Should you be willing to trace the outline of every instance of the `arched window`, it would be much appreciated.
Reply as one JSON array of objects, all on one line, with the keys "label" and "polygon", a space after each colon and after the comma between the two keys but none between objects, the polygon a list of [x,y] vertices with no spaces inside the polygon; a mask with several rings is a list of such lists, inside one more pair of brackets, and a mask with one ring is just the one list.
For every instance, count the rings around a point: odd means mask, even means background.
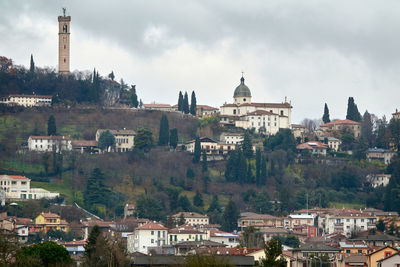
[{"label": "arched window", "polygon": [[67,30],[67,24],[64,24],[63,27],[63,32],[65,33],[69,32]]},{"label": "arched window", "polygon": [[66,63],[66,58],[64,58],[64,63]]}]

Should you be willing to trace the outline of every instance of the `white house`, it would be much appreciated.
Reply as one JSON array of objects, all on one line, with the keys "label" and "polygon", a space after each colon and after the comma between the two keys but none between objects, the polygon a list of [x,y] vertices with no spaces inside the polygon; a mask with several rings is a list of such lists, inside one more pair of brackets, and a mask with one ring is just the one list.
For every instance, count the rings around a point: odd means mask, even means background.
[{"label": "white house", "polygon": [[56,152],[67,151],[71,151],[72,149],[71,139],[67,136],[30,136],[28,140],[28,147],[30,151],[45,152],[51,152],[55,150]]},{"label": "white house", "polygon": [[39,106],[51,106],[52,100],[52,96],[40,95],[34,95],[12,94],[7,97],[1,99],[0,103],[3,103],[9,105],[17,105],[26,107]]},{"label": "white house", "polygon": [[24,176],[10,175],[0,175],[0,188],[5,194],[5,199],[38,199],[45,198],[50,199],[58,197],[60,193],[53,193],[41,188],[30,188],[30,179]]},{"label": "white house", "polygon": [[179,213],[172,215],[172,217],[175,221],[179,221],[180,217],[181,218],[182,214],[185,220],[185,224],[188,224],[193,226],[202,225],[208,225],[209,223],[209,218],[207,215],[203,215],[195,212],[179,212]]},{"label": "white house", "polygon": [[238,234],[230,233],[221,231],[214,229],[215,230],[210,230],[209,235],[209,240],[227,245],[227,247],[232,248],[236,247],[239,245],[240,237]]},{"label": "white house", "polygon": [[297,226],[301,226],[305,225],[312,226],[314,225],[314,215],[310,214],[292,214],[285,218],[284,220],[284,224],[285,228],[293,229],[293,228]]},{"label": "white house", "polygon": [[366,179],[369,185],[374,188],[381,186],[383,187],[387,186],[390,180],[391,176],[390,174],[368,174],[366,177]]},{"label": "white house", "polygon": [[186,241],[198,241],[207,240],[207,234],[206,232],[188,224],[186,224],[169,230],[168,233],[168,244],[171,245],[181,242]]},{"label": "white house", "polygon": [[242,133],[231,133],[225,132],[220,135],[220,141],[226,144],[233,144],[238,145],[242,143],[244,139],[244,134]]},{"label": "white house", "polygon": [[158,223],[150,222],[146,224],[136,228],[133,234],[129,234],[127,238],[127,249],[129,253],[138,252],[148,254],[149,248],[154,247],[159,247],[163,245],[167,245],[168,228],[167,228],[162,225]]},{"label": "white house", "polygon": [[330,234],[334,232],[338,232],[350,237],[352,231],[364,231],[376,228],[376,217],[367,213],[355,212],[338,212],[340,213],[327,214],[325,222],[325,230],[324,228],[325,233]]},{"label": "white house", "polygon": [[137,133],[133,130],[126,129],[116,130],[102,129],[98,129],[96,132],[96,141],[98,142],[100,138],[100,136],[103,132],[108,131],[115,137],[115,148],[117,152],[126,152],[132,150],[134,147],[134,141],[136,134]]},{"label": "white house", "polygon": [[235,121],[235,126],[246,129],[254,129],[256,133],[275,134],[279,131],[281,125],[280,120],[281,117],[277,114],[264,110],[257,110],[252,112],[251,112],[244,115],[240,116],[240,119]]}]

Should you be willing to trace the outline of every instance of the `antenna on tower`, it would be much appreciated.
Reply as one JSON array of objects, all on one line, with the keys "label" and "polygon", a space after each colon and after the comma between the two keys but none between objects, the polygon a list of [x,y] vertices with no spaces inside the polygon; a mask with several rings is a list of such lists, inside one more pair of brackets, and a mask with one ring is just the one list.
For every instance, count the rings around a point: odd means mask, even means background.
[{"label": "antenna on tower", "polygon": [[62,9],[63,11],[63,15],[65,18],[66,14],[66,8],[64,7]]}]

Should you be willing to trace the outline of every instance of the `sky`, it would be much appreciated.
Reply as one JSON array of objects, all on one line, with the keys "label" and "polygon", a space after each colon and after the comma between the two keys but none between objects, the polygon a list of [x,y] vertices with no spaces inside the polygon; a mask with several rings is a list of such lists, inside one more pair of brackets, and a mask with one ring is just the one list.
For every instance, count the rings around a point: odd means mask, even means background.
[{"label": "sky", "polygon": [[71,15],[71,70],[90,71],[96,68],[102,76],[106,76],[113,70],[118,82],[122,77],[126,83],[136,85],[138,96],[146,103],[176,103],[179,91],[195,91],[198,104],[205,104],[218,107],[233,100],[233,91],[239,84],[243,70],[246,85],[250,88],[253,102],[281,103],[286,98],[293,104],[292,123],[299,123],[305,118],[322,118],[324,103],[328,103],[331,119],[345,119],[348,97],[353,96],[362,115],[366,109],[380,117],[386,115],[389,119],[396,108],[400,109],[400,33],[400,1],[340,0],[330,1],[320,0],[294,1],[278,0],[148,0],[144,1],[132,0],[95,1],[65,0],[46,1],[42,0],[0,0],[0,55],[13,59],[15,64],[29,66],[30,55],[33,54],[36,66],[57,68],[58,52],[58,16],[62,14],[62,7],[67,7],[67,15]]}]

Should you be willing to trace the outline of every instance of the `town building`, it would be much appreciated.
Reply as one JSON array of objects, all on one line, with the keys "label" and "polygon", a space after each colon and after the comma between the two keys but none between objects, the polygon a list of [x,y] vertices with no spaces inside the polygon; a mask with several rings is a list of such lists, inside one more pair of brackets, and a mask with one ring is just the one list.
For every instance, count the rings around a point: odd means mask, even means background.
[{"label": "town building", "polygon": [[342,249],[327,245],[323,242],[310,242],[300,246],[299,248],[295,248],[291,249],[292,254],[295,259],[292,266],[297,267],[310,266],[306,263],[310,263],[310,256],[318,258],[327,256],[330,260],[332,266],[338,266],[338,260],[337,256]]},{"label": "town building", "polygon": [[180,242],[187,241],[198,241],[207,240],[207,233],[204,231],[189,224],[185,224],[169,230],[168,233],[168,243],[169,245],[173,245]]},{"label": "town building", "polygon": [[125,204],[124,209],[124,218],[128,217],[129,216],[133,216],[136,210],[136,208],[134,204],[127,204],[129,203]]},{"label": "town building", "polygon": [[256,132],[261,132],[267,134],[274,134],[278,132],[280,128],[290,128],[291,124],[291,111],[292,107],[291,104],[286,101],[282,103],[256,103],[252,102],[252,96],[249,88],[245,84],[245,80],[243,76],[240,81],[240,85],[235,89],[233,99],[234,97],[234,103],[230,104],[226,103],[220,107],[220,112],[221,124],[232,125],[246,129],[250,129],[254,128]]},{"label": "town building", "polygon": [[220,135],[220,142],[227,144],[232,144],[239,145],[243,142],[244,138],[244,134],[242,133],[231,133],[225,132]]},{"label": "town building", "polygon": [[215,229],[209,231],[209,240],[215,242],[216,242],[227,245],[228,248],[235,248],[239,246],[240,242],[240,236],[237,234],[233,233],[229,233],[225,232]]},{"label": "town building", "polygon": [[[200,140],[200,144],[201,150],[203,150],[207,153],[205,154],[223,155],[228,153],[233,150],[235,150],[236,146],[237,145],[233,144],[220,143],[210,138],[206,137],[200,137],[199,140]],[[186,148],[186,150],[190,152],[190,153],[194,153],[195,147],[195,141],[197,140],[191,140],[185,144]]]},{"label": "town building", "polygon": [[211,106],[205,105],[196,105],[196,116],[202,118],[200,117],[205,117],[214,116],[218,114],[219,110],[220,109]]},{"label": "town building", "polygon": [[44,95],[39,95],[31,94],[33,95],[19,94],[11,94],[6,97],[4,97],[0,99],[0,103],[12,106],[14,105],[28,107],[36,107],[47,106],[51,106],[52,102],[52,96]]},{"label": "town building", "polygon": [[180,219],[182,215],[185,221],[185,224],[188,224],[194,226],[208,225],[209,223],[209,218],[207,215],[203,215],[195,212],[179,212],[179,213],[172,215],[173,220],[177,222],[180,220]]},{"label": "town building", "polygon": [[327,137],[327,143],[329,148],[334,151],[338,151],[340,147],[341,143],[341,140],[337,138],[333,137]]},{"label": "town building", "polygon": [[98,146],[97,148],[98,142],[95,140],[71,140],[72,150],[80,153],[84,153],[85,152],[90,153],[94,153],[98,152]]},{"label": "town building", "polygon": [[267,214],[254,214],[249,216],[240,218],[238,220],[238,227],[242,229],[252,226],[257,227],[283,227],[284,219],[279,217],[277,217]]},{"label": "town building", "polygon": [[395,119],[400,119],[400,110],[399,112],[397,108],[396,111],[396,112],[392,114],[392,118]]},{"label": "town building", "polygon": [[138,252],[148,254],[152,247],[159,247],[167,244],[168,229],[162,225],[154,222],[150,222],[146,224],[139,227],[135,229],[134,233],[127,236],[127,249],[129,253]]},{"label": "town building", "polygon": [[120,130],[99,129],[98,129],[96,132],[96,140],[98,143],[101,134],[106,131],[109,131],[115,138],[115,143],[116,141],[115,148],[116,152],[124,152],[131,151],[134,147],[134,141],[136,134],[137,133],[133,130],[124,129]]},{"label": "town building", "polygon": [[45,233],[50,230],[58,230],[66,232],[70,231],[69,230],[69,225],[66,221],[61,219],[59,215],[54,213],[49,213],[41,212],[34,220],[34,222],[35,226],[39,227],[42,232]]},{"label": "town building", "polygon": [[297,145],[296,148],[299,152],[308,151],[309,151],[310,154],[315,155],[319,155],[326,156],[328,145],[318,141],[311,141],[307,142],[300,144]]},{"label": "town building", "polygon": [[59,193],[50,192],[44,189],[38,188],[30,188],[30,179],[24,176],[12,175],[0,175],[0,190],[5,192],[5,199],[8,200],[13,199],[11,200],[24,199],[43,199],[41,198],[51,199],[59,197]]},{"label": "town building", "polygon": [[167,112],[173,111],[173,109],[171,105],[169,104],[162,104],[152,103],[150,104],[143,104],[143,108],[147,110],[155,110]]},{"label": "town building", "polygon": [[395,154],[396,153],[392,151],[387,149],[377,148],[369,148],[366,155],[368,160],[370,161],[375,160],[379,161],[387,165],[388,164],[390,164],[391,159]]},{"label": "town building", "polygon": [[72,145],[70,137],[66,136],[30,136],[28,139],[28,147],[29,151],[42,152],[52,152],[54,151],[58,153],[64,151],[71,151],[72,149]]},{"label": "town building", "polygon": [[367,213],[359,212],[338,212],[336,213],[326,214],[325,229],[324,229],[325,233],[329,233],[337,232],[342,233],[348,237],[351,236],[352,232],[366,231],[372,229],[376,228],[376,217]]},{"label": "town building", "polygon": [[400,256],[399,252],[395,253],[392,253],[391,255],[377,261],[378,265],[376,266],[383,267],[396,267],[400,266]]},{"label": "town building", "polygon": [[304,125],[298,124],[292,124],[291,127],[292,132],[295,139],[300,138],[301,142],[303,142],[305,137],[307,133],[307,129]]},{"label": "town building", "polygon": [[367,185],[374,188],[381,186],[383,187],[387,186],[390,180],[391,176],[390,174],[368,174],[366,177]]},{"label": "town building", "polygon": [[339,246],[341,249],[341,253],[343,254],[347,253],[346,254],[352,253],[350,254],[359,254],[366,255],[373,251],[371,249],[368,245],[361,241],[356,242],[352,242],[344,241],[343,242],[339,242]]},{"label": "town building", "polygon": [[358,237],[356,237],[348,240],[351,242],[357,241],[361,241],[370,246],[377,247],[391,246],[392,247],[398,247],[400,243],[400,238],[393,236],[385,234],[369,234],[367,235],[361,235]]},{"label": "town building", "polygon": [[292,229],[296,227],[306,225],[310,226],[314,226],[314,220],[315,218],[313,214],[291,214],[286,218],[284,220],[284,227],[290,229]]},{"label": "town building", "polygon": [[320,125],[320,129],[322,132],[322,136],[318,137],[321,138],[332,136],[336,132],[339,136],[342,132],[346,131],[350,133],[355,137],[360,137],[361,133],[361,123],[359,122],[354,121],[346,119],[347,120],[334,120],[330,122]]},{"label": "town building", "polygon": [[58,16],[59,28],[59,35],[58,33],[59,39],[58,49],[59,51],[58,66],[58,70],[60,74],[64,74],[68,75],[70,72],[70,24],[71,18],[70,16],[66,16],[66,10],[67,9],[63,8],[63,16]]},{"label": "town building", "polygon": [[[395,254],[398,254],[398,250],[393,247],[387,246],[385,246],[367,255],[367,266],[370,267],[383,267],[381,263],[382,263],[382,259],[383,260],[390,257]],[[395,265],[388,265],[390,266],[394,266],[398,267]],[[389,260],[388,262],[385,263],[389,263]]]}]

